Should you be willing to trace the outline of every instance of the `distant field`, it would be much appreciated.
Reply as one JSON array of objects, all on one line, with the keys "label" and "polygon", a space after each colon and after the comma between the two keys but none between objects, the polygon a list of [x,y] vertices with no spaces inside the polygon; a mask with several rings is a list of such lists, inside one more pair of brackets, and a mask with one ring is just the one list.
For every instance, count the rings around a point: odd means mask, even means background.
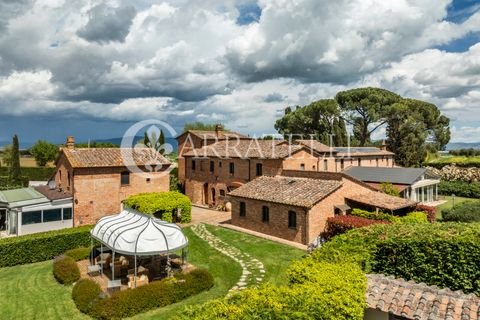
[{"label": "distant field", "polygon": [[461,166],[469,166],[480,167],[480,156],[474,156],[470,157],[464,156],[459,156],[445,155],[429,161],[428,160],[427,164],[438,165],[442,165],[455,164]]},{"label": "distant field", "polygon": [[[34,158],[32,157],[21,156],[20,159],[20,166],[23,167],[37,167],[37,165]],[[54,165],[53,161],[52,163],[47,164],[47,167],[53,167]],[[1,159],[0,162],[1,166],[6,166],[6,165]]]}]

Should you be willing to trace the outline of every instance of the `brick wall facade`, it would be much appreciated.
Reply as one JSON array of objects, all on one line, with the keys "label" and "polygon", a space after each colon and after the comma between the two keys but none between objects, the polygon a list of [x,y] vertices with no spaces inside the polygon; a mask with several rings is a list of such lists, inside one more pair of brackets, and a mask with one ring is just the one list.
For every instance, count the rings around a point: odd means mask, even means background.
[{"label": "brick wall facade", "polygon": [[[232,214],[231,223],[234,225],[284,239],[301,243],[306,243],[306,214],[308,209],[299,207],[273,203],[267,203],[263,201],[233,197],[228,197],[232,204]],[[288,212],[293,210],[296,214],[297,228],[288,228]],[[262,222],[262,206],[269,206],[269,222]],[[246,206],[246,213],[245,217],[240,217],[240,202],[245,202]]]},{"label": "brick wall facade", "polygon": [[[345,204],[345,197],[372,191],[369,187],[346,178],[340,178],[343,183],[342,187],[338,189],[326,197],[310,209],[258,200],[240,198],[238,197],[228,196],[232,206],[231,224],[258,232],[305,244],[311,243],[320,233],[324,231],[327,219],[335,215],[335,206]],[[288,227],[288,211],[296,212],[297,226],[294,230]],[[269,207],[269,222],[267,223],[262,221],[262,209],[263,205]],[[244,202],[246,206],[246,217],[240,217],[240,202]],[[335,180],[339,180],[337,174]]]},{"label": "brick wall facade", "polygon": [[[121,202],[132,195],[147,192],[163,192],[169,190],[169,176],[168,171],[152,172],[139,174],[129,173],[129,185],[121,185],[121,172],[128,172],[127,168],[123,167],[99,168],[78,168],[72,169],[68,162],[63,156],[57,161],[57,170],[55,175],[55,179],[57,186],[61,186],[65,190],[70,190],[73,194],[74,226],[89,224],[95,224],[100,218],[104,216],[118,213],[121,209]],[[70,186],[68,186],[68,173],[70,176]]]},{"label": "brick wall facade", "polygon": [[[185,194],[190,198],[193,203],[200,204],[220,204],[224,202],[226,193],[228,193],[230,188],[234,188],[246,183],[257,177],[257,164],[261,165],[261,174],[273,176],[280,174],[282,170],[282,160],[278,159],[246,159],[234,158],[230,159],[210,158],[200,158],[186,157],[184,165],[186,169]],[[230,165],[233,164],[234,170],[233,174],[230,173]],[[213,172],[211,170],[211,162],[213,162]],[[195,170],[192,168],[195,160]]]}]

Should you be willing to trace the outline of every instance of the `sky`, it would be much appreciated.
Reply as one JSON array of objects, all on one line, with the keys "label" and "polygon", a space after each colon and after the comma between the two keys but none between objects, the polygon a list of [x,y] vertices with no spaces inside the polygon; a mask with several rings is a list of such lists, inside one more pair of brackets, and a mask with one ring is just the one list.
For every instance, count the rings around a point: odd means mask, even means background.
[{"label": "sky", "polygon": [[362,86],[384,87],[406,97],[421,99],[434,103],[450,118],[453,142],[480,142],[480,0],[474,0],[257,0],[190,0],[155,1],[143,0],[120,1],[75,0],[0,0],[0,141],[8,141],[15,132],[24,143],[44,139],[59,143],[69,134],[80,140],[120,137],[134,122],[150,119],[165,121],[179,132],[186,121],[221,122],[228,128],[248,134],[274,134],[274,124],[286,106],[305,105],[318,99],[331,98],[339,91]]}]

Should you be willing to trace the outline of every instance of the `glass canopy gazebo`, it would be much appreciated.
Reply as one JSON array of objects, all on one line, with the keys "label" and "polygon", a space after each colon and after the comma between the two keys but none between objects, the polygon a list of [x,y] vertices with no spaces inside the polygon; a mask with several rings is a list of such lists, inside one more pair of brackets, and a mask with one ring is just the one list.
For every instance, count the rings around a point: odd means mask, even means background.
[{"label": "glass canopy gazebo", "polygon": [[[100,242],[100,254],[103,255],[104,246],[111,250],[113,265],[115,266],[115,254],[133,256],[134,260],[134,287],[137,286],[137,257],[166,255],[166,268],[167,275],[170,275],[171,266],[170,263],[170,254],[175,251],[182,250],[182,264],[187,264],[188,252],[188,239],[183,233],[180,227],[173,223],[169,223],[152,216],[146,215],[129,208],[125,208],[122,212],[116,215],[102,217],[91,231],[91,245],[93,254],[93,240]],[[108,286],[121,286],[115,282],[115,267],[113,267],[111,278],[112,283]],[[100,265],[102,274],[104,266],[103,263]],[[91,258],[90,265],[94,264]]]}]

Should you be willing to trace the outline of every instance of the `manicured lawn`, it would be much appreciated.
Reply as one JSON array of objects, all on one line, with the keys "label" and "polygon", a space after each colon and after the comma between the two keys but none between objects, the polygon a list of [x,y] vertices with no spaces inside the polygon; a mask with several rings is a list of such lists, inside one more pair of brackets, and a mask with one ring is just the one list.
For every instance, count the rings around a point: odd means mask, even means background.
[{"label": "manicured lawn", "polygon": [[0,269],[0,319],[67,319],[72,320],[89,318],[78,311],[71,298],[71,287],[60,286],[54,279],[52,273],[52,261],[5,268]]},{"label": "manicured lawn", "polygon": [[[441,219],[441,214],[442,210],[449,209],[451,209],[453,205],[453,200],[452,196],[441,196],[439,197],[443,200],[447,200],[447,202],[438,207],[437,212],[437,219]],[[456,195],[455,200],[455,205],[457,205],[463,202],[468,201],[480,201],[480,199],[473,198],[457,197]]]},{"label": "manicured lawn", "polygon": [[[39,263],[0,269],[0,319],[67,319],[71,320],[88,318],[79,312],[71,299],[71,287],[57,284],[52,275],[52,263],[50,261]],[[183,229],[190,241],[189,254],[189,261],[198,267],[208,269],[215,278],[215,286],[210,290],[189,298],[179,303],[136,316],[132,319],[168,319],[177,314],[182,312],[187,305],[199,304],[218,297],[224,296],[233,285],[237,282],[241,275],[241,267],[235,262],[212,248],[204,241],[195,236],[190,228]],[[278,284],[287,282],[284,271],[291,261],[301,257],[304,253],[300,250],[259,238],[226,229],[208,226],[209,230],[224,241],[231,244],[248,253],[262,262],[266,268],[265,281]]]},{"label": "manicured lawn", "polygon": [[235,246],[241,250],[260,260],[264,265],[266,270],[265,281],[276,285],[286,284],[287,280],[285,271],[292,261],[299,259],[307,252],[295,248],[239,232],[223,228],[218,228],[211,226],[207,226],[207,229],[220,239]]}]

